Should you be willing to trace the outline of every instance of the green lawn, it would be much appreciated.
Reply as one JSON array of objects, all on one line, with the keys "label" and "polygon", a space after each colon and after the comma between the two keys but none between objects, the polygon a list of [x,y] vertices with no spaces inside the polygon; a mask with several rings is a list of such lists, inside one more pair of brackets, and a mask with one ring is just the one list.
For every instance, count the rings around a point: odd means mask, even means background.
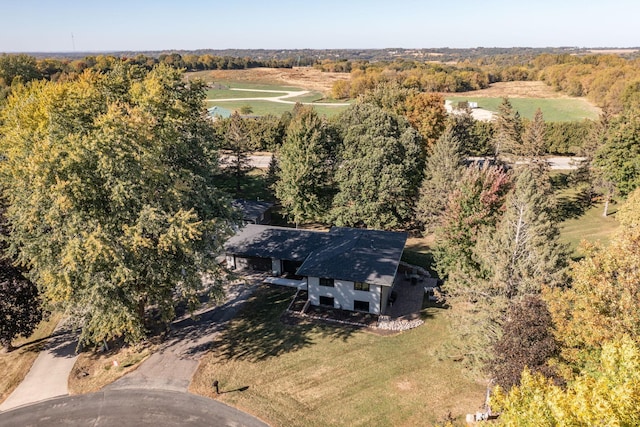
[{"label": "green lawn", "polygon": [[560,224],[560,240],[565,243],[568,243],[573,251],[576,257],[581,255],[577,249],[581,241],[585,240],[591,242],[601,241],[604,244],[608,244],[614,232],[618,227],[619,223],[615,220],[616,205],[610,206],[609,214],[606,218],[602,216],[603,210],[603,204],[597,204],[586,211],[578,217],[568,219]]},{"label": "green lawn", "polygon": [[[444,421],[449,413],[461,421],[467,412],[475,412],[483,402],[485,388],[468,377],[457,364],[448,358],[443,348],[448,339],[448,323],[444,311],[438,308],[424,309],[425,325],[399,335],[386,337],[344,327],[317,324],[285,325],[278,319],[290,301],[293,290],[262,287],[253,297],[239,316],[233,320],[219,340],[211,345],[212,351],[202,361],[190,387],[192,391],[215,398],[253,414],[275,426],[399,426],[430,425]],[[211,386],[214,380],[219,380],[222,394],[216,397]]]},{"label": "green lawn", "polygon": [[574,257],[578,257],[582,255],[578,249],[580,242],[584,240],[591,242],[599,241],[607,245],[619,225],[615,218],[617,207],[615,203],[610,204],[607,218],[602,216],[604,209],[604,203],[588,204],[578,190],[572,186],[570,179],[571,171],[551,171],[551,177],[558,204],[558,217],[560,233],[560,241],[569,245]]},{"label": "green lawn", "polygon": [[[292,111],[295,104],[284,103],[265,101],[245,101],[239,100],[237,101],[226,101],[222,102],[218,101],[209,101],[207,104],[207,108],[216,105],[231,110],[240,110],[240,108],[247,105],[251,107],[254,115],[263,115],[272,114],[278,116],[287,111]],[[329,117],[336,115],[348,108],[344,106],[314,106],[314,109],[321,115]]]},{"label": "green lawn", "polygon": [[[564,121],[579,121],[585,119],[598,119],[598,114],[587,101],[579,99],[549,99],[527,98],[509,98],[514,109],[518,111],[522,117],[532,119],[538,107],[543,113],[545,121],[551,122]],[[477,97],[471,98],[463,97],[447,96],[446,99],[452,101],[454,105],[462,101],[477,102],[479,107],[490,111],[497,112],[499,106],[502,102],[502,98],[493,98]]]}]

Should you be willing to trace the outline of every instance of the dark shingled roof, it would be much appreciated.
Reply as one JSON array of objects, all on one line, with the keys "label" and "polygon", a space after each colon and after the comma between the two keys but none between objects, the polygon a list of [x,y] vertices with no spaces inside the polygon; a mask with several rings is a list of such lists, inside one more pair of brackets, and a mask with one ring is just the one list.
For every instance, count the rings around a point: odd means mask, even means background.
[{"label": "dark shingled roof", "polygon": [[268,209],[275,205],[271,202],[261,201],[253,201],[241,199],[237,199],[232,201],[232,205],[236,208],[241,210],[243,215],[243,220],[250,221],[257,223],[264,215]]},{"label": "dark shingled roof", "polygon": [[252,257],[274,258],[291,261],[303,261],[318,247],[326,240],[328,233],[295,229],[290,228],[248,224],[225,243],[225,252],[241,256]]},{"label": "dark shingled roof", "polygon": [[323,277],[368,283],[376,285],[392,286],[393,282],[407,238],[407,233],[375,230],[334,227],[327,233],[323,232],[260,225],[248,224],[225,244],[225,252],[241,256],[271,258],[293,261],[304,261],[297,274],[303,276]]},{"label": "dark shingled roof", "polygon": [[333,227],[328,233],[331,237],[329,244],[324,245],[313,252],[308,256],[302,266],[298,269],[297,274],[307,276],[332,278],[388,286],[392,285],[407,238],[407,233],[364,229]]}]

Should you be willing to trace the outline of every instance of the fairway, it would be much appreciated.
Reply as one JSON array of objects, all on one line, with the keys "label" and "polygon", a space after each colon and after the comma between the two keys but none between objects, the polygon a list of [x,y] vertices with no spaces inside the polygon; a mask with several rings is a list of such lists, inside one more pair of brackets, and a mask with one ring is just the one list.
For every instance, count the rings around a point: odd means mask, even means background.
[{"label": "fairway", "polygon": [[222,82],[224,89],[210,89],[206,92],[207,100],[207,107],[218,106],[231,110],[237,111],[244,107],[251,107],[252,114],[260,116],[271,114],[279,116],[283,113],[292,111],[297,102],[313,106],[319,115],[330,116],[336,115],[347,108],[347,104],[334,101],[327,102],[321,92],[306,90],[299,88],[259,84],[236,83],[228,82]]},{"label": "fairway", "polygon": [[[508,98],[514,109],[520,113],[521,117],[529,119],[533,119],[537,109],[540,108],[543,113],[545,121],[551,122],[580,121],[586,119],[596,120],[599,117],[597,111],[586,100],[574,98],[542,99],[540,98]],[[485,109],[496,113],[504,98],[492,97],[469,97],[447,96],[446,99],[451,100],[454,106],[459,102],[477,102],[479,108]]]}]

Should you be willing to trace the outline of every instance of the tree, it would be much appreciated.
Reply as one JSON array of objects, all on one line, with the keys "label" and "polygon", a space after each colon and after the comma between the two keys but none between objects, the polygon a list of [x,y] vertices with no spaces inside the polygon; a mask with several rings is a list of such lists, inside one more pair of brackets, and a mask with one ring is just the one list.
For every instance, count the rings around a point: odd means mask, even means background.
[{"label": "tree", "polygon": [[518,154],[522,144],[522,122],[519,113],[513,109],[513,107],[508,98],[505,97],[498,109],[498,114],[496,117],[494,125],[495,129],[494,141],[495,155],[497,157],[502,153]]},{"label": "tree", "polygon": [[465,300],[477,298],[466,280],[469,276],[476,277],[482,272],[474,252],[479,236],[484,233],[492,233],[503,209],[505,198],[511,186],[510,178],[506,172],[499,167],[486,165],[482,167],[470,167],[465,170],[455,190],[449,195],[440,226],[436,231],[436,244],[434,256],[436,261],[436,269],[440,278],[451,278],[445,284],[448,299],[459,297]]},{"label": "tree", "polygon": [[531,162],[542,163],[546,164],[545,160],[541,158],[546,153],[546,141],[545,143],[546,128],[542,112],[539,107],[536,111],[533,119],[526,128],[522,138],[522,148],[519,154],[531,161]]},{"label": "tree", "polygon": [[338,226],[354,226],[384,229],[394,229],[406,226],[412,220],[414,206],[422,176],[424,165],[419,135],[405,120],[374,105],[358,103],[351,107],[340,116],[338,125],[342,139],[335,176],[337,192],[333,200],[330,217]]},{"label": "tree", "polygon": [[532,372],[537,372],[551,378],[557,375],[548,364],[548,360],[558,355],[559,346],[552,332],[553,322],[545,303],[539,296],[529,295],[515,301],[510,306],[504,323],[502,335],[492,348],[494,356],[489,365],[492,376],[496,384],[508,391],[512,386],[520,384],[521,375],[525,368]]},{"label": "tree", "polygon": [[9,86],[13,85],[16,82],[27,83],[33,80],[40,79],[42,76],[38,69],[36,59],[35,57],[24,54],[18,54],[10,55],[4,54],[0,56],[0,86],[2,86],[2,81],[4,81],[4,85]]},{"label": "tree", "polygon": [[494,303],[493,310],[504,313],[508,302],[526,295],[540,294],[542,284],[553,287],[559,285],[562,281],[567,256],[566,247],[558,242],[559,232],[553,218],[552,189],[547,174],[534,166],[525,166],[517,172],[513,189],[507,197],[504,212],[497,225],[494,233],[483,235],[476,249],[479,257],[490,273],[491,280],[496,288],[496,293],[505,299],[503,304]]},{"label": "tree", "polygon": [[594,162],[596,154],[605,141],[610,121],[610,116],[606,110],[590,129],[590,131],[581,148],[579,153],[583,158],[578,164],[576,169],[572,172],[572,181],[577,184],[583,186],[583,192],[587,202],[591,204],[595,194],[599,192],[603,194],[605,201],[603,216],[607,217],[609,204],[614,194],[615,188],[612,182],[608,181],[604,175],[604,171],[597,167]]},{"label": "tree", "polygon": [[447,125],[451,130],[452,134],[460,141],[462,152],[467,156],[484,156],[491,154],[491,142],[493,138],[493,128],[491,122],[476,121],[471,114],[471,109],[467,107],[463,110],[449,116]]},{"label": "tree", "polygon": [[132,74],[130,79],[111,79],[108,74],[83,73],[77,80],[61,83],[38,82],[14,92],[2,112],[0,147],[4,160],[0,165],[0,176],[8,201],[7,218],[11,225],[9,250],[21,265],[29,268],[28,277],[38,286],[46,300],[69,308],[80,321],[82,328],[81,341],[87,343],[123,336],[129,341],[140,340],[145,334],[145,309],[153,305],[166,323],[173,318],[175,300],[185,300],[194,305],[208,273],[215,274],[218,268],[214,259],[231,228],[233,217],[229,199],[214,185],[218,159],[204,105],[204,86],[199,82],[185,82],[180,73],[165,66],[159,66],[147,74]]},{"label": "tree", "polygon": [[606,141],[596,154],[594,164],[602,171],[602,175],[605,180],[614,184],[619,194],[624,197],[640,185],[640,109],[632,109],[625,112],[611,122],[607,132]]},{"label": "tree", "polygon": [[285,140],[279,152],[279,165],[278,180],[275,186],[275,193],[287,216],[296,224],[320,220],[326,215],[331,203],[331,181],[334,157],[327,127],[312,107],[300,107],[288,127]]},{"label": "tree", "polygon": [[252,167],[249,161],[249,155],[251,151],[249,140],[243,120],[237,112],[234,112],[230,120],[224,142],[224,148],[230,152],[225,168],[233,177],[235,181],[235,194],[238,198],[241,194],[241,184],[243,179],[251,169]]},{"label": "tree", "polygon": [[43,311],[37,287],[23,276],[20,270],[12,266],[10,261],[3,258],[0,262],[0,342],[7,352],[13,350],[12,340],[19,336],[27,337],[33,332],[43,318]]},{"label": "tree", "polygon": [[563,343],[562,357],[571,365],[581,367],[588,361],[598,357],[602,344],[624,334],[640,343],[640,265],[640,254],[637,249],[640,244],[640,190],[635,190],[620,211],[621,225],[619,232],[607,247],[583,243],[583,250],[587,252],[585,258],[571,265],[572,284],[570,288],[553,290],[545,297],[554,320],[557,339]]},{"label": "tree", "polygon": [[430,155],[427,159],[423,182],[421,186],[419,199],[416,209],[416,217],[423,227],[426,233],[433,232],[438,223],[445,208],[448,195],[454,190],[463,172],[465,156],[462,151],[460,142],[449,127],[442,135],[435,144]]},{"label": "tree", "polygon": [[492,410],[501,414],[496,421],[497,425],[514,426],[578,426],[605,425],[632,426],[640,424],[640,407],[637,403],[640,399],[640,349],[635,341],[627,337],[623,337],[604,344],[602,353],[595,363],[582,371],[564,388],[554,385],[552,381],[539,374],[532,374],[528,369],[523,372],[521,385],[513,387],[508,393],[497,386],[491,397]]},{"label": "tree", "polygon": [[418,93],[408,97],[405,102],[406,117],[409,122],[421,135],[425,142],[425,152],[429,150],[436,142],[444,130],[446,125],[447,115],[444,105],[444,98],[439,93]]}]

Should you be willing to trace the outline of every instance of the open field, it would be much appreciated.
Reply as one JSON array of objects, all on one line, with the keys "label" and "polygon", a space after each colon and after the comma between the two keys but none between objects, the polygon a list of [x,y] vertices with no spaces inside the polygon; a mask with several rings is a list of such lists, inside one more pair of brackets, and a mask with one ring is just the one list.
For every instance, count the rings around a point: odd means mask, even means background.
[{"label": "open field", "polygon": [[[514,109],[518,111],[523,118],[532,119],[539,107],[543,113],[545,121],[549,122],[570,121],[580,121],[586,119],[590,119],[594,120],[598,118],[598,112],[587,101],[577,98],[560,98],[556,99],[538,98],[509,98]],[[454,96],[447,96],[445,99],[453,101],[454,106],[461,101],[477,102],[479,108],[485,109],[497,113],[499,105],[503,102],[503,98],[459,96],[457,94]]]},{"label": "open field", "polygon": [[[185,74],[189,78],[200,78],[208,82],[224,83],[225,82],[234,82],[234,87],[243,87],[236,85],[245,83],[253,85],[274,86],[278,86],[282,87],[291,86],[308,90],[321,92],[326,94],[330,92],[334,82],[338,80],[348,80],[351,76],[347,73],[331,73],[325,72],[309,67],[294,67],[290,69],[284,68],[255,68],[243,70],[216,70],[195,72]],[[267,87],[252,87],[258,89]]]},{"label": "open field", "polygon": [[[449,413],[462,421],[466,413],[476,411],[483,404],[485,387],[469,378],[456,363],[448,358],[442,346],[448,341],[448,322],[443,310],[438,308],[426,308],[423,312],[426,325],[398,335],[383,337],[359,330],[325,324],[285,325],[278,319],[291,300],[292,290],[263,287],[256,293],[239,316],[234,319],[218,342],[211,343],[212,352],[203,359],[191,385],[191,391],[217,399],[251,413],[275,426],[409,426],[442,424]],[[222,393],[216,396],[210,384],[218,379]]]},{"label": "open field", "polygon": [[[218,89],[211,89],[207,90],[206,95],[206,99],[229,99],[233,98],[238,99],[260,97],[266,98],[277,97],[282,96],[287,94],[287,91],[277,92],[256,92],[251,90],[247,88],[241,88],[246,90]],[[231,86],[236,87],[233,83],[230,83]],[[278,89],[270,89],[273,90],[280,90]]]},{"label": "open field", "polygon": [[[295,99],[292,104],[272,102],[265,100],[247,100],[245,101],[240,100],[236,101],[226,101],[222,102],[210,101],[207,102],[207,108],[216,105],[231,110],[240,110],[241,107],[246,106],[251,106],[253,113],[251,114],[260,115],[274,114],[278,116],[285,112],[293,110],[295,103]],[[318,114],[330,117],[338,114],[348,107],[342,106],[331,107],[333,106],[315,105],[311,104]]]},{"label": "open field", "polygon": [[7,353],[0,353],[0,395],[0,403],[2,403],[20,383],[29,371],[33,363],[46,342],[46,340],[53,332],[61,317],[59,314],[54,314],[47,320],[42,322],[30,337],[16,339],[13,344],[17,347],[14,351]]},{"label": "open field", "polygon": [[[514,98],[527,98],[550,99],[566,99],[570,97],[560,92],[554,90],[553,88],[541,81],[516,81],[514,82],[500,82],[491,84],[489,88],[474,91],[454,93],[450,95],[462,97],[501,98],[505,97]],[[581,98],[571,98],[574,99],[583,99]]]}]

